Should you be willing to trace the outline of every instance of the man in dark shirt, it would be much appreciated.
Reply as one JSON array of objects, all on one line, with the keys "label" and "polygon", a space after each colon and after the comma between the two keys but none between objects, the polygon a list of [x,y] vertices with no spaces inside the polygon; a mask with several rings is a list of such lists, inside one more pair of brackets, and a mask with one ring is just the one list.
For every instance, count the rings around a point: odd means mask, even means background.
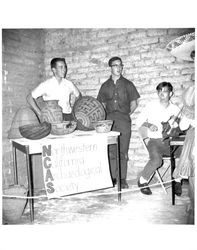
[{"label": "man in dark shirt", "polygon": [[[133,83],[122,76],[123,65],[121,58],[117,57],[112,57],[108,63],[111,68],[111,76],[107,81],[103,83],[99,91],[97,99],[104,105],[107,115],[106,119],[114,120],[113,126],[111,130],[120,132],[120,152],[121,184],[121,188],[127,188],[129,187],[126,181],[127,173],[127,166],[129,145],[131,136],[131,120],[130,115],[134,112],[138,105],[137,100],[140,96]],[[116,149],[114,145],[109,145],[110,166],[113,182],[115,185],[117,178],[116,155]]]}]

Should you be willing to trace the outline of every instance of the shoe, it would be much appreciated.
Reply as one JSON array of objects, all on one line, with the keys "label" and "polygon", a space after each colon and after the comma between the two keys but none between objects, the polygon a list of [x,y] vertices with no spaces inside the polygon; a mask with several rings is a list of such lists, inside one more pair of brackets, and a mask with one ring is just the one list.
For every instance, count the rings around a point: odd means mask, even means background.
[{"label": "shoe", "polygon": [[145,183],[141,184],[138,179],[138,187],[139,187],[141,192],[146,195],[151,195],[152,194],[151,190],[148,186],[148,183]]},{"label": "shoe", "polygon": [[121,189],[128,189],[129,187],[129,186],[125,179],[121,179]]},{"label": "shoe", "polygon": [[113,187],[114,186],[117,184],[117,180],[114,178],[112,178]]},{"label": "shoe", "polygon": [[176,190],[174,190],[176,195],[179,196],[181,196],[182,192],[182,187],[181,182],[175,182],[175,187],[174,185],[175,189]]}]

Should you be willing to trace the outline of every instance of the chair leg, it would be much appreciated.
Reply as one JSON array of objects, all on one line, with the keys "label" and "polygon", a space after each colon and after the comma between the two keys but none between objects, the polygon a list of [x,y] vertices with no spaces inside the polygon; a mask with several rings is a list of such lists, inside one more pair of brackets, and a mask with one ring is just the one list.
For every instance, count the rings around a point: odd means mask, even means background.
[{"label": "chair leg", "polygon": [[162,179],[158,170],[155,171],[155,172],[157,175],[157,177],[165,193],[166,195],[167,193],[166,188],[164,187]]},{"label": "chair leg", "polygon": [[169,169],[170,169],[171,165],[172,164],[169,164],[165,171],[162,173],[161,178],[163,178]]}]

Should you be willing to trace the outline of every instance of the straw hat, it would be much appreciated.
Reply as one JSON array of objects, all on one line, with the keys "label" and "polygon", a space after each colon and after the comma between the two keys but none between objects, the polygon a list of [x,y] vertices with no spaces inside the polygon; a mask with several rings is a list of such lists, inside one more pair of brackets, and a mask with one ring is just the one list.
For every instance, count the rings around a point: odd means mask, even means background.
[{"label": "straw hat", "polygon": [[166,47],[167,50],[174,56],[180,59],[190,61],[194,61],[195,53],[195,32],[193,32],[179,37],[170,42]]}]

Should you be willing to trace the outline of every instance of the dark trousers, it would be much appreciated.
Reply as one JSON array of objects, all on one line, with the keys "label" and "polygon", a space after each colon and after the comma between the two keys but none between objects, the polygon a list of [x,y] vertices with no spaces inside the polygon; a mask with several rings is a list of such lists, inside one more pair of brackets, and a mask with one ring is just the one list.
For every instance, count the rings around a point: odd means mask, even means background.
[{"label": "dark trousers", "polygon": [[[112,131],[116,131],[120,132],[120,142],[119,146],[120,150],[120,170],[121,179],[126,179],[127,173],[127,172],[128,152],[131,135],[131,120],[129,115],[118,112],[115,112],[107,114],[107,119],[113,120],[114,122],[113,124]],[[116,146],[114,145],[110,145],[109,148],[109,161],[111,173],[112,178],[115,179],[117,178],[116,154]]]},{"label": "dark trousers", "polygon": [[[148,180],[155,171],[155,170],[159,168],[163,163],[162,157],[165,155],[166,156],[170,156],[170,153],[169,140],[162,141],[162,139],[150,139],[147,145],[147,147],[149,154],[149,160],[145,166],[142,172],[141,171],[141,176]],[[175,156],[179,156],[181,151],[181,147],[178,147],[176,151],[174,152]]]},{"label": "dark trousers", "polygon": [[63,121],[71,121],[75,120],[75,119],[72,113],[69,114],[63,113]]}]

